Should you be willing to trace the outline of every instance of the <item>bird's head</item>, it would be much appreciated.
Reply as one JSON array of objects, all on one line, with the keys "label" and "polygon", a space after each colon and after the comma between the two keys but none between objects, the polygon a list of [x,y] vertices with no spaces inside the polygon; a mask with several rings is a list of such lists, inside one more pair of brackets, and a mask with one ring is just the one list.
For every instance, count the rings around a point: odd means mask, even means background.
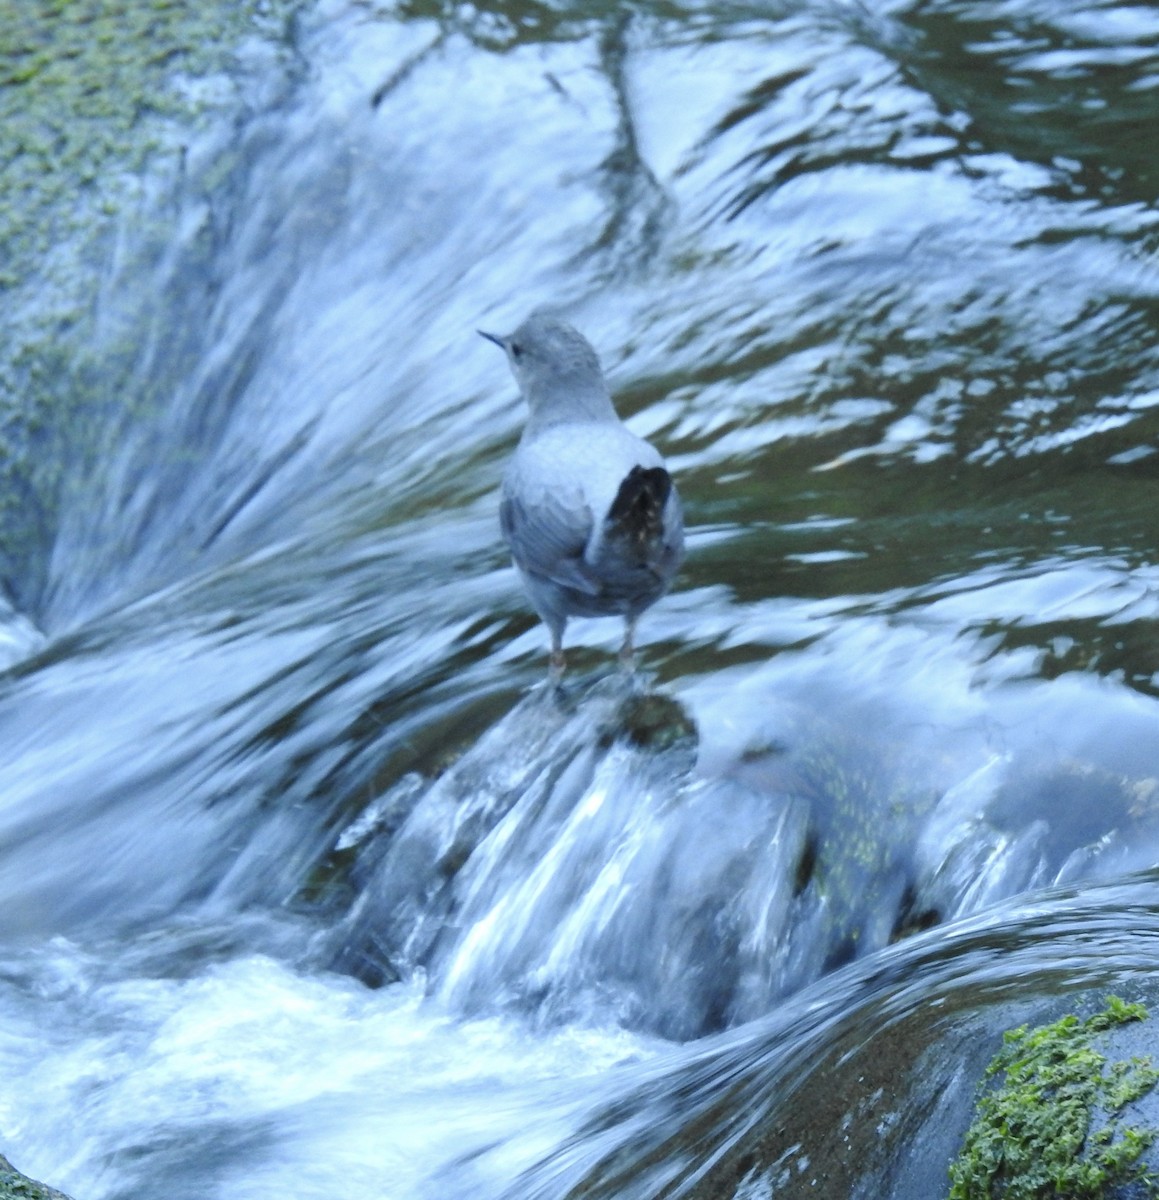
[{"label": "bird's head", "polygon": [[594,396],[607,397],[607,392],[598,358],[590,343],[572,326],[550,312],[537,309],[511,335],[501,336],[481,330],[479,334],[503,348],[522,393],[534,414],[548,406],[566,405],[572,401],[585,401]]}]

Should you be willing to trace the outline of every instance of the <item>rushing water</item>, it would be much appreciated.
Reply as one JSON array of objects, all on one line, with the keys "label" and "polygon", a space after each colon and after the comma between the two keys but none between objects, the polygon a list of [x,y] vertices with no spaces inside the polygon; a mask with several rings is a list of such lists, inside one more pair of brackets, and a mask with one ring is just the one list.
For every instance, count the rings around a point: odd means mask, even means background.
[{"label": "rushing water", "polygon": [[[943,1194],[979,1073],[1007,1027],[1110,987],[1149,997],[1159,947],[1159,582],[1154,533],[1159,306],[1159,20],[1151,7],[1038,0],[683,5],[465,5],[328,0],[302,13],[286,60],[127,214],[71,350],[100,400],[45,441],[53,490],[26,499],[0,633],[0,1151],[82,1200],[230,1197],[928,1197]],[[686,504],[690,555],[676,590],[641,621],[642,674],[616,675],[614,622],[577,622],[569,683],[558,695],[543,686],[547,636],[528,611],[498,539],[495,487],[523,417],[504,362],[473,330],[511,327],[540,303],[562,306],[600,350],[623,415],[670,458]]]}]

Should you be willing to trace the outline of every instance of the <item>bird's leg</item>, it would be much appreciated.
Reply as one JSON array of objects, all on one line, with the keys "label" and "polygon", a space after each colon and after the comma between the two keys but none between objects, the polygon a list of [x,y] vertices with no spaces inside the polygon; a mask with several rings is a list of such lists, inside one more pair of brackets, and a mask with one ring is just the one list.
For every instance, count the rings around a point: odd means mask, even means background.
[{"label": "bird's leg", "polygon": [[549,680],[558,683],[564,674],[566,667],[566,661],[562,646],[562,629],[558,630],[552,628],[551,633],[551,652],[549,662]]},{"label": "bird's leg", "polygon": [[633,672],[635,668],[635,651],[634,642],[636,618],[626,618],[625,638],[619,653],[619,658],[622,668],[629,672]]}]

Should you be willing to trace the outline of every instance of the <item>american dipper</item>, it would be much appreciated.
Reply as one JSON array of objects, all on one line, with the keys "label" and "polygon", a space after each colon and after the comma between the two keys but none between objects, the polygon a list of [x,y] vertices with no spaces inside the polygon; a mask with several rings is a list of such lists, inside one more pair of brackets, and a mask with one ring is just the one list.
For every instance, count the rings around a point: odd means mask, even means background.
[{"label": "american dipper", "polygon": [[620,660],[632,664],[635,626],[639,615],[666,592],[683,558],[683,516],[678,493],[657,449],[630,432],[617,417],[595,350],[576,329],[548,312],[536,311],[508,337],[478,331],[504,350],[530,412],[522,437],[503,477],[500,526],[533,607],[551,631],[551,673],[558,678],[566,665],[561,642],[568,619],[573,616],[623,615],[627,627]]}]

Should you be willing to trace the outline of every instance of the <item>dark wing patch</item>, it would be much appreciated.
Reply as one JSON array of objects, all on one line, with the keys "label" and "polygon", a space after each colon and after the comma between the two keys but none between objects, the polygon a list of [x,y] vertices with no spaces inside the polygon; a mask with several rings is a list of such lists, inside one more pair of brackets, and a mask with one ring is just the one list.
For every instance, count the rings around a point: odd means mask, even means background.
[{"label": "dark wing patch", "polygon": [[672,489],[672,481],[668,471],[661,467],[645,468],[637,465],[633,467],[622,482],[608,513],[609,533],[641,547],[659,540],[664,535],[664,510]]}]

